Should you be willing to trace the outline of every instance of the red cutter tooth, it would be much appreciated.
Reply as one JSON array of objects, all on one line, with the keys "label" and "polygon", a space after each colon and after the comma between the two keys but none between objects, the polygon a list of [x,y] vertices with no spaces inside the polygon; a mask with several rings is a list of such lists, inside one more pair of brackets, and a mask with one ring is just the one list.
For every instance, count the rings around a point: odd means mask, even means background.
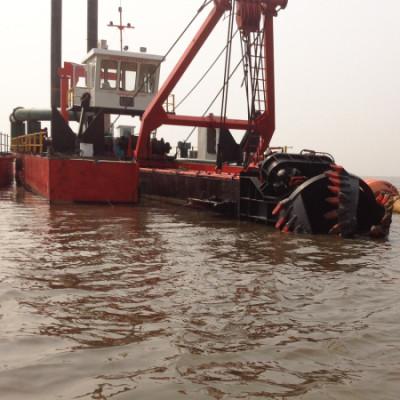
[{"label": "red cutter tooth", "polygon": [[280,201],[276,206],[272,212],[272,215],[276,215],[279,214],[283,207],[283,205]]},{"label": "red cutter tooth", "polygon": [[379,203],[381,203],[383,199],[383,195],[384,194],[380,193],[376,196],[376,201]]},{"label": "red cutter tooth", "polygon": [[339,194],[340,192],[340,187],[338,186],[328,186],[328,188],[331,192],[335,194]]},{"label": "red cutter tooth", "polygon": [[294,227],[295,222],[297,218],[294,215],[293,217],[289,219],[289,220],[286,224],[282,231],[286,233],[292,232]]},{"label": "red cutter tooth", "polygon": [[381,202],[384,206],[387,204],[390,198],[390,195],[386,193],[386,195],[385,193]]},{"label": "red cutter tooth", "polygon": [[281,218],[277,221],[277,222],[275,226],[276,229],[280,229],[286,221],[286,219],[287,218],[283,217]]},{"label": "red cutter tooth", "polygon": [[329,197],[325,199],[326,202],[333,205],[338,205],[340,204],[340,200],[339,197]]},{"label": "red cutter tooth", "polygon": [[334,210],[330,211],[324,214],[324,218],[328,220],[338,219],[336,218],[338,218],[338,214],[337,210]]},{"label": "red cutter tooth", "polygon": [[330,177],[329,176],[329,180],[332,185],[336,186],[340,186],[341,182],[341,180],[336,178]]},{"label": "red cutter tooth", "polygon": [[340,178],[340,174],[338,172],[334,171],[328,171],[324,174],[328,177],[331,178]]}]

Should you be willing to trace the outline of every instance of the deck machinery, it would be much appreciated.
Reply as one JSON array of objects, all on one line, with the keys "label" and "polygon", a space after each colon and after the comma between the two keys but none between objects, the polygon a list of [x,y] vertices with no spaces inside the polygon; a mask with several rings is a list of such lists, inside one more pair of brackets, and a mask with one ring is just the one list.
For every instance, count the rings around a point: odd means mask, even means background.
[{"label": "deck machinery", "polygon": [[[58,152],[75,152],[81,150],[79,144],[91,145],[94,158],[104,154],[107,114],[122,114],[142,117],[139,136],[130,135],[124,151],[124,158],[133,159],[140,173],[133,189],[138,193],[184,200],[194,206],[208,208],[239,218],[244,218],[271,225],[285,232],[330,233],[345,236],[367,234],[377,237],[389,233],[393,203],[391,196],[385,193],[374,193],[364,181],[337,165],[329,154],[306,150],[296,155],[269,146],[275,129],[274,44],[274,18],[287,7],[288,0],[213,0],[213,7],[193,39],[159,90],[158,85],[160,65],[165,58],[145,53],[130,53],[96,49],[90,51],[83,65],[67,63],[59,71],[61,91],[60,112],[54,106],[52,110],[52,147]],[[229,20],[228,37],[225,51],[226,57],[222,94],[221,115],[180,115],[166,106],[172,92],[224,14]],[[155,131],[163,125],[198,127],[205,139],[207,151],[215,154],[214,163],[193,158],[178,158],[169,155],[170,144],[156,138]],[[231,74],[230,65],[234,25],[238,28],[242,50],[243,78],[247,101],[247,119],[232,119],[227,116],[227,101]],[[79,131],[76,135],[67,123],[71,113],[79,116]],[[240,144],[234,140],[230,130],[242,130],[244,134]],[[181,155],[188,156],[188,148],[184,142],[181,147]],[[211,2],[204,2],[202,9]]]},{"label": "deck machinery", "polygon": [[[330,155],[306,150],[298,154],[290,154],[272,150],[269,146],[275,127],[274,49],[273,22],[279,11],[286,8],[288,0],[214,0],[214,7],[206,20],[178,63],[144,113],[135,154],[141,165],[151,167],[153,158],[150,137],[152,131],[163,125],[183,125],[205,127],[210,134],[219,134],[215,171],[211,171],[207,165],[203,170],[208,172],[208,179],[220,180],[224,183],[218,193],[196,191],[201,196],[191,200],[192,203],[206,205],[237,216],[273,225],[284,232],[331,233],[348,236],[358,233],[369,233],[375,237],[387,234],[391,221],[392,203],[389,195],[380,195],[376,198],[371,189],[359,178],[348,173],[341,167],[336,165]],[[225,71],[224,90],[222,97],[222,115],[199,117],[168,114],[163,105],[217,23],[225,13],[229,13],[231,30],[234,16],[240,33],[244,57],[244,80],[246,85],[248,102],[248,120],[229,119],[226,114],[226,87],[229,77],[229,69]],[[237,175],[238,191],[224,194],[227,173],[234,182]],[[233,142],[229,129],[240,129],[246,132],[240,144]],[[202,171],[201,165],[192,166],[181,163],[180,167],[190,174],[189,170]],[[230,51],[232,34],[228,39],[227,55]],[[168,162],[164,162],[160,169],[168,167]],[[228,167],[234,162],[240,168]],[[190,190],[185,189],[185,195],[190,195]],[[152,186],[158,186],[154,180]],[[177,186],[175,193],[180,191]]]}]

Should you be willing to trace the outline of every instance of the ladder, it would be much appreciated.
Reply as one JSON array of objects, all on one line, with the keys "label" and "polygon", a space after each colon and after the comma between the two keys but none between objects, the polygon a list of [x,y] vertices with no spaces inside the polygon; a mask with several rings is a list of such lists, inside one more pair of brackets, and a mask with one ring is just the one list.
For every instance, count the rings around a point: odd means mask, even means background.
[{"label": "ladder", "polygon": [[251,96],[251,102],[252,114],[253,118],[257,114],[261,114],[265,112],[266,95],[265,78],[266,74],[265,67],[265,60],[262,36],[261,38],[259,33],[251,42],[249,51],[250,55],[249,64]]}]

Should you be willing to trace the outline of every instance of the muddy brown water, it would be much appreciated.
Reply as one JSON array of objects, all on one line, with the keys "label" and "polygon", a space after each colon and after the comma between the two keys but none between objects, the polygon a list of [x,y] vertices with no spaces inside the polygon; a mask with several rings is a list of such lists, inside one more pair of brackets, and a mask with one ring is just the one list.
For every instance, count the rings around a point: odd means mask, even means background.
[{"label": "muddy brown water", "polygon": [[400,216],[395,216],[389,240],[375,241],[360,239],[343,240],[329,237],[285,235],[252,223],[232,221],[180,207],[154,203],[133,207],[70,205],[49,206],[44,200],[21,189],[0,190],[0,398],[7,400],[31,399],[285,399],[399,399],[400,392]]}]

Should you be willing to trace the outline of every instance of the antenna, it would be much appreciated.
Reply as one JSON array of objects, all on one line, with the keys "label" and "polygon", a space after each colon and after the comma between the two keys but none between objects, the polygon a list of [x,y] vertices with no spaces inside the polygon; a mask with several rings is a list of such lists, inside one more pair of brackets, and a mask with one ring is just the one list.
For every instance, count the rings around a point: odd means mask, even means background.
[{"label": "antenna", "polygon": [[114,24],[111,20],[107,26],[110,27],[114,27],[120,30],[120,48],[121,52],[124,50],[128,50],[128,46],[123,47],[123,31],[126,29],[134,29],[134,25],[133,27],[129,21],[125,26],[123,23],[122,18],[122,14],[123,10],[122,9],[121,3],[120,1],[120,6],[118,7],[118,11],[120,15],[120,20],[119,24]]}]

